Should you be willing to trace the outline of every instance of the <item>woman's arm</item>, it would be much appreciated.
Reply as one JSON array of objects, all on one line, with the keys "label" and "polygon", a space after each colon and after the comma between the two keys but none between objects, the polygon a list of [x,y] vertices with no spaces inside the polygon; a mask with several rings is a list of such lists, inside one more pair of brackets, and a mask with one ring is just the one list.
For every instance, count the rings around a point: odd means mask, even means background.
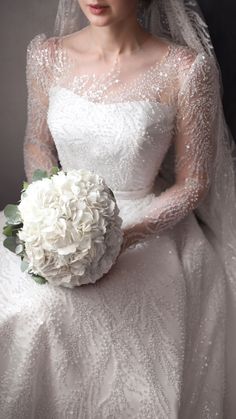
[{"label": "woman's arm", "polygon": [[172,227],[197,207],[205,196],[210,186],[211,172],[214,159],[214,129],[217,123],[217,96],[219,93],[219,86],[217,73],[210,59],[203,53],[199,53],[191,65],[187,75],[182,82],[178,97],[178,105],[175,142],[175,181],[174,185],[164,191],[152,202],[145,215],[140,222],[124,231],[123,251],[128,247],[147,239],[151,235],[156,234],[165,229]]},{"label": "woman's arm", "polygon": [[27,180],[31,183],[33,172],[37,169],[50,170],[52,166],[58,165],[58,157],[56,148],[47,124],[48,94],[48,90],[51,78],[51,73],[50,64],[47,58],[50,45],[50,41],[44,41],[44,35],[39,35],[32,40],[27,49],[27,62],[26,71],[28,95],[27,110],[28,108],[26,131],[24,141],[24,164]]}]

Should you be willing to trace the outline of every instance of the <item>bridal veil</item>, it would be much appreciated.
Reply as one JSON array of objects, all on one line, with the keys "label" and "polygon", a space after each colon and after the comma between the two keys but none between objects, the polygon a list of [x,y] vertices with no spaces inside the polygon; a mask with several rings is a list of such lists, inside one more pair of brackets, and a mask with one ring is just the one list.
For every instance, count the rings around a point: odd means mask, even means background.
[{"label": "bridal veil", "polygon": [[[228,361],[227,388],[232,388],[230,382],[236,374],[236,358],[233,354],[236,347],[236,325],[234,335],[232,331],[236,322],[236,189],[235,184],[236,176],[235,151],[236,147],[225,120],[220,93],[222,87],[220,70],[216,58],[206,23],[195,0],[153,0],[148,7],[144,7],[141,2],[138,12],[138,19],[145,29],[153,34],[165,37],[179,44],[185,45],[199,52],[203,51],[209,56],[218,79],[218,87],[215,102],[217,113],[214,132],[214,155],[212,166],[209,190],[203,201],[194,211],[219,255],[225,270],[228,317],[228,350],[227,357]],[[61,36],[80,30],[89,24],[78,4],[78,0],[60,0],[54,30],[54,35]],[[170,149],[165,159],[160,175],[167,179],[173,179],[173,149]]]}]

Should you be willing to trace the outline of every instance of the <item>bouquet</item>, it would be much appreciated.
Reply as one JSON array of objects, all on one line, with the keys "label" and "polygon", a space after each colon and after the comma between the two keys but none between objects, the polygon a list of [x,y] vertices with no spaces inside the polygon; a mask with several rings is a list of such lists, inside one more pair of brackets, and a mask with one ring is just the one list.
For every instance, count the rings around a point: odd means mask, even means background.
[{"label": "bouquet", "polygon": [[3,232],[7,236],[3,245],[21,257],[21,269],[31,274],[34,280],[41,284],[47,282],[57,286],[63,286],[71,288],[85,284],[94,283],[110,270],[120,252],[123,236],[121,228],[122,220],[119,214],[119,210],[113,192],[106,184],[103,178],[85,169],[64,171],[54,166],[50,173],[39,170],[34,172],[32,183],[24,182],[20,200],[18,205],[7,205],[4,210],[6,221]]}]

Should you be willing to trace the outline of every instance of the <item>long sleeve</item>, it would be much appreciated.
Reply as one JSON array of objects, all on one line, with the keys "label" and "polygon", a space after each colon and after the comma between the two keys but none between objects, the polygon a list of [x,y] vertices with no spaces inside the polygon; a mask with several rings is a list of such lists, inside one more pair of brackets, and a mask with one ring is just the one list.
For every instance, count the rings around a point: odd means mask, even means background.
[{"label": "long sleeve", "polygon": [[217,99],[216,97],[219,93],[217,72],[210,58],[203,53],[199,53],[191,64],[187,74],[183,74],[177,101],[176,132],[174,140],[175,154],[175,181],[173,185],[164,191],[153,200],[139,224],[130,228],[124,240],[124,248],[142,241],[152,234],[156,234],[165,229],[171,228],[199,205],[207,193],[211,182],[211,171],[213,166],[215,149],[214,144],[214,131],[217,121]]},{"label": "long sleeve", "polygon": [[26,76],[28,93],[27,110],[27,122],[24,141],[24,164],[27,180],[31,182],[33,172],[37,169],[50,170],[52,166],[58,165],[58,157],[56,148],[47,124],[48,95],[48,91],[52,77],[52,73],[50,57],[50,46],[51,40],[45,40],[45,34],[39,34],[30,43],[27,50],[27,55]]}]

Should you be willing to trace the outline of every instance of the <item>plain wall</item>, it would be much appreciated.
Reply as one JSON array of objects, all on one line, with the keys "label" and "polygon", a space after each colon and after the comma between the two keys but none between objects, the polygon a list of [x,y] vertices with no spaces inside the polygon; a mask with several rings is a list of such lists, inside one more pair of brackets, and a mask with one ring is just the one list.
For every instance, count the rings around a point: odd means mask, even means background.
[{"label": "plain wall", "polygon": [[26,120],[27,95],[25,70],[26,68],[26,52],[27,46],[30,41],[36,34],[44,32],[49,35],[52,30],[57,7],[57,0],[1,0],[0,3],[0,211],[8,203],[16,203],[20,196],[20,190],[25,177],[23,165],[23,142]]},{"label": "plain wall", "polygon": [[200,6],[208,26],[212,41],[219,64],[221,68],[222,78],[224,89],[223,103],[226,119],[230,127],[235,140],[236,140],[236,46],[236,27],[235,23],[236,17],[236,0],[197,0]]}]

